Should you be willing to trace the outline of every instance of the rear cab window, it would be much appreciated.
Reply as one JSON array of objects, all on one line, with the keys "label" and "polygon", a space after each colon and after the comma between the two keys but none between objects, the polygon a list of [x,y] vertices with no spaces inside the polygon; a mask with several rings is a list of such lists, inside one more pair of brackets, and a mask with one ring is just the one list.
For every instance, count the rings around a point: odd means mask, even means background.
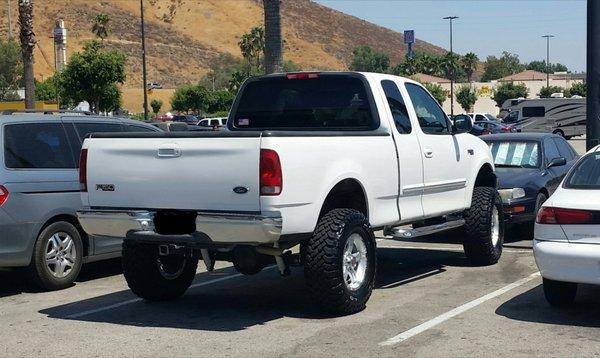
[{"label": "rear cab window", "polygon": [[250,80],[244,85],[232,111],[232,121],[228,123],[230,130],[258,130],[267,129],[294,130],[341,131],[374,130],[379,127],[379,119],[369,85],[363,75],[346,73],[300,73],[262,77],[255,80]]}]

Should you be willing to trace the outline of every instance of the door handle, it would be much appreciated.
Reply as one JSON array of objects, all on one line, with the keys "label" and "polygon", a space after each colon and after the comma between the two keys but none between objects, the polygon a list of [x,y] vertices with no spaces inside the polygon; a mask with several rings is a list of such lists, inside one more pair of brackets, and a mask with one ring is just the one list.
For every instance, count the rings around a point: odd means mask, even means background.
[{"label": "door handle", "polygon": [[164,145],[166,146],[159,147],[157,155],[159,156],[157,157],[170,158],[177,157],[181,156],[181,151],[177,146],[169,145]]},{"label": "door handle", "polygon": [[432,158],[434,153],[432,149],[425,149],[424,154],[425,157],[428,158]]}]

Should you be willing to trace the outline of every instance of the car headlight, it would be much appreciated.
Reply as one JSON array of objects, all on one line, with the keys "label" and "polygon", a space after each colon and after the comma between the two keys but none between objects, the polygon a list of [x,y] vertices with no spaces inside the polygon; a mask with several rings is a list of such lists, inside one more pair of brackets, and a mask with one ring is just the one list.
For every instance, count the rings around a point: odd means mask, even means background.
[{"label": "car headlight", "polygon": [[500,197],[501,197],[503,202],[507,202],[511,200],[520,198],[525,197],[525,190],[522,188],[513,188],[509,189],[503,189],[499,190]]}]

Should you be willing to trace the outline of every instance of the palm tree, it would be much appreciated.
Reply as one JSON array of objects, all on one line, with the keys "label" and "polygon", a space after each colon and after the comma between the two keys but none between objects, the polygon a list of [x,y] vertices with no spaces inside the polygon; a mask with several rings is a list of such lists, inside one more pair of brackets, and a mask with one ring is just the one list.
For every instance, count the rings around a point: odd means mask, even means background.
[{"label": "palm tree", "polygon": [[91,31],[98,37],[102,40],[102,43],[106,37],[108,37],[110,31],[108,25],[110,19],[107,14],[99,13],[101,14],[97,14],[93,20],[93,23]]},{"label": "palm tree", "polygon": [[246,73],[249,77],[250,74],[253,60],[253,45],[251,35],[248,33],[243,34],[238,44],[240,48],[242,55],[247,61],[247,68]]},{"label": "palm tree", "polygon": [[254,27],[250,32],[252,52],[253,52],[253,57],[256,62],[256,71],[260,73],[261,65],[260,54],[264,52],[265,48],[265,30],[261,27]]},{"label": "palm tree", "polygon": [[280,0],[263,0],[264,13],[265,19],[265,71],[268,75],[270,73],[281,72],[283,67],[283,47],[281,23],[280,4]]},{"label": "palm tree", "polygon": [[465,54],[463,58],[461,60],[461,64],[467,76],[470,83],[473,74],[477,67],[478,62],[479,60],[476,54],[475,54],[471,52],[466,54]]},{"label": "palm tree", "polygon": [[20,40],[23,62],[23,77],[25,88],[25,104],[27,109],[35,109],[35,88],[33,62],[33,53],[36,42],[35,35],[33,31],[33,0],[19,0],[18,6],[19,12]]}]

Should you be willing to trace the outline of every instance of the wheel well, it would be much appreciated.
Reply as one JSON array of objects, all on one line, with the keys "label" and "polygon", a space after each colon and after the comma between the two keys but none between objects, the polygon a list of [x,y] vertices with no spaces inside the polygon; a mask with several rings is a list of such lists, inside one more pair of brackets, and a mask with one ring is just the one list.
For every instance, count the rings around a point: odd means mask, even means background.
[{"label": "wheel well", "polygon": [[487,164],[486,162],[480,170],[475,181],[475,187],[491,187],[496,188],[497,182],[497,178],[491,166],[491,165]]},{"label": "wheel well", "polygon": [[81,237],[84,250],[84,256],[89,256],[89,238],[88,236],[80,225],[76,217],[66,214],[62,214],[53,217],[46,221],[40,230],[38,236],[45,228],[54,223],[62,221],[67,222],[75,226],[79,233]]},{"label": "wheel well", "polygon": [[324,202],[319,215],[319,219],[328,212],[336,208],[351,208],[359,211],[368,217],[368,207],[366,197],[363,189],[360,183],[354,179],[344,179],[333,187],[327,196]]},{"label": "wheel well", "polygon": [[550,196],[548,190],[544,187],[545,188],[541,188],[539,192],[544,194],[546,197],[547,198],[551,197]]}]

